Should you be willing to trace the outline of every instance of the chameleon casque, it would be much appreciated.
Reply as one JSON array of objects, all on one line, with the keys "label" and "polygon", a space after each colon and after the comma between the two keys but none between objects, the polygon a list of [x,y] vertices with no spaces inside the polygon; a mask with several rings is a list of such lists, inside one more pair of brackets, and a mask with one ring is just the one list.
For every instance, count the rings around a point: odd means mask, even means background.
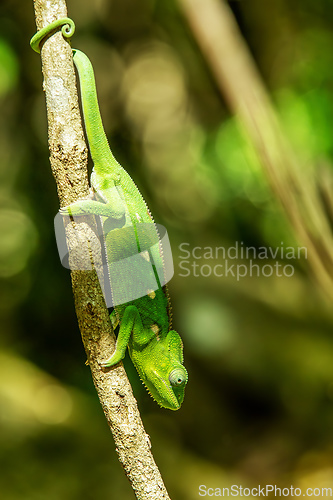
[{"label": "chameleon casque", "polygon": [[[79,50],[73,49],[73,59],[79,75],[84,122],[91,156],[94,164],[90,179],[91,187],[95,195],[95,199],[83,199],[60,209],[60,214],[75,216],[90,214],[100,216],[103,225],[104,243],[108,264],[113,261],[117,252],[126,254],[128,244],[126,230],[130,228],[136,232],[146,226],[156,228],[143,197],[129,175],[118,163],[111,152],[103,127],[98,104],[93,68],[87,56]],[[173,410],[179,409],[183,401],[185,388],[188,379],[187,372],[183,364],[183,346],[179,334],[171,328],[171,312],[169,296],[166,288],[157,279],[158,287],[154,290],[147,290],[146,295],[127,302],[115,305],[110,317],[114,327],[119,327],[115,351],[108,360],[99,363],[104,368],[113,366],[124,358],[127,346],[133,363],[142,381],[151,395],[160,406]],[[32,48],[40,54],[40,44],[49,36],[60,29],[66,38],[72,37],[75,29],[74,22],[68,18],[63,18],[52,23],[36,33],[30,43]],[[137,252],[142,254],[142,261],[149,261],[152,256],[146,249],[143,253],[137,241]],[[155,259],[163,258],[155,253]],[[129,275],[126,280],[132,280]]]}]

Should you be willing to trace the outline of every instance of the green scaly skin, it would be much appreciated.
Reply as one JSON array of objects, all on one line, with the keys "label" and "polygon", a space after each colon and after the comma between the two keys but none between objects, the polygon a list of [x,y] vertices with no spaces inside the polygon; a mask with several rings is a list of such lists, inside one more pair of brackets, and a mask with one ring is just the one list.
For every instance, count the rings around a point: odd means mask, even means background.
[{"label": "green scaly skin", "polygon": [[[183,362],[183,346],[179,334],[171,328],[171,309],[167,289],[158,283],[158,289],[154,292],[147,290],[147,295],[115,307],[110,317],[115,328],[119,324],[119,329],[115,351],[107,360],[99,363],[104,368],[113,366],[123,359],[127,346],[133,363],[137,370],[142,381],[151,395],[160,406],[174,410],[179,409],[183,401],[187,375]],[[73,48],[73,59],[79,75],[83,113],[90,151],[94,165],[90,180],[92,188],[98,201],[89,199],[81,200],[61,209],[60,213],[74,216],[92,214],[100,216],[104,222],[105,244],[108,262],[115,262],[117,253],[126,253],[127,248],[125,228],[133,227],[135,231],[140,224],[154,224],[144,199],[131,178],[115,159],[108,145],[99,110],[93,69],[87,55]],[[52,23],[35,34],[30,43],[33,49],[39,53],[41,42],[61,27],[63,35],[68,38],[74,33],[75,27],[72,19],[64,18]],[[149,255],[146,251],[142,258],[149,260]],[[140,279],[140,271],[138,267],[136,279]],[[155,251],[154,260],[160,258]]]}]

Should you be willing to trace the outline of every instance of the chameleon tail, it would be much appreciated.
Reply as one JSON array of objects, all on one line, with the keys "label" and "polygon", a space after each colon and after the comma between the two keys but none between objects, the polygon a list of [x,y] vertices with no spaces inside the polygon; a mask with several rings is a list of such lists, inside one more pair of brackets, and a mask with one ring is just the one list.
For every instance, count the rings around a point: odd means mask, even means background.
[{"label": "chameleon tail", "polygon": [[53,34],[61,28],[62,33],[65,38],[71,38],[75,31],[75,25],[73,20],[69,18],[62,18],[56,20],[40,30],[31,38],[30,43],[31,48],[36,52],[40,53],[42,44],[45,40],[45,39]]},{"label": "chameleon tail", "polygon": [[86,132],[88,138],[91,156],[93,160],[95,171],[99,174],[109,174],[113,167],[118,169],[119,165],[111,152],[103,126],[98,103],[94,74],[92,65],[88,57],[82,52],[73,48],[73,59],[78,72],[80,83],[82,105],[84,117]]},{"label": "chameleon tail", "polygon": [[[98,103],[93,69],[89,59],[85,54],[78,50],[73,49],[73,57],[79,76],[85,125],[87,135],[91,154],[94,164],[94,169],[98,175],[109,174],[113,167],[118,170],[120,166],[114,157],[110,150],[101,119]],[[41,46],[45,39],[53,34],[60,29],[65,38],[69,38],[74,34],[75,28],[74,21],[69,18],[62,18],[56,20],[37,32],[31,39],[30,44],[34,51],[40,53]]]}]

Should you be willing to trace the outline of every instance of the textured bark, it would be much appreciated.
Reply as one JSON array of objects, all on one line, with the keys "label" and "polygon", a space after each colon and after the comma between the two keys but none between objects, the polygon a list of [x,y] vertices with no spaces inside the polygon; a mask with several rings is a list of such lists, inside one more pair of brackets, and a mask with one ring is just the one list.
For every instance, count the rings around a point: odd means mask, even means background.
[{"label": "textured bark", "polygon": [[[97,392],[107,420],[113,435],[119,459],[138,499],[143,500],[148,499],[157,500],[169,498],[159,471],[151,454],[149,438],[144,429],[134,396],[122,363],[106,371],[102,371],[97,361],[110,356],[114,349],[115,339],[97,276],[96,271],[72,271],[71,276],[76,312],[84,346]],[[71,48],[63,38],[61,32],[57,32],[45,41],[41,50],[42,68],[44,79],[43,86],[46,96],[50,157],[51,167],[56,183],[61,207],[89,194],[87,174],[87,153],[79,110]],[[66,4],[64,0],[53,2],[45,0],[34,0],[37,30],[57,19],[67,16]],[[100,243],[84,217],[78,226],[84,237],[89,239],[93,253],[97,255]],[[85,256],[89,263],[89,255]]]}]

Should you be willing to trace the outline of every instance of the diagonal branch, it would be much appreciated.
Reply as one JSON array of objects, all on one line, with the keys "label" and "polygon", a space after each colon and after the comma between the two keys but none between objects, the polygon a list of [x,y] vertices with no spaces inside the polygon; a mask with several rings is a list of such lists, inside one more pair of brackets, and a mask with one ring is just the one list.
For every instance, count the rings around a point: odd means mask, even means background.
[{"label": "diagonal branch", "polygon": [[[122,363],[106,372],[102,371],[97,361],[112,353],[115,345],[115,339],[97,276],[96,271],[72,271],[71,276],[76,312],[84,346],[97,392],[107,420],[113,435],[119,459],[138,499],[160,500],[169,498],[159,471],[150,450],[149,438],[144,429],[134,396]],[[87,152],[80,117],[71,48],[58,31],[44,42],[41,54],[47,109],[50,158],[51,166],[56,183],[61,207],[67,205],[88,195],[89,189],[87,177]],[[50,2],[46,0],[34,0],[37,29],[41,29],[56,19],[67,17],[66,1]],[[98,239],[91,231],[88,224],[83,220],[79,227],[88,237],[93,249],[99,245]]]}]

